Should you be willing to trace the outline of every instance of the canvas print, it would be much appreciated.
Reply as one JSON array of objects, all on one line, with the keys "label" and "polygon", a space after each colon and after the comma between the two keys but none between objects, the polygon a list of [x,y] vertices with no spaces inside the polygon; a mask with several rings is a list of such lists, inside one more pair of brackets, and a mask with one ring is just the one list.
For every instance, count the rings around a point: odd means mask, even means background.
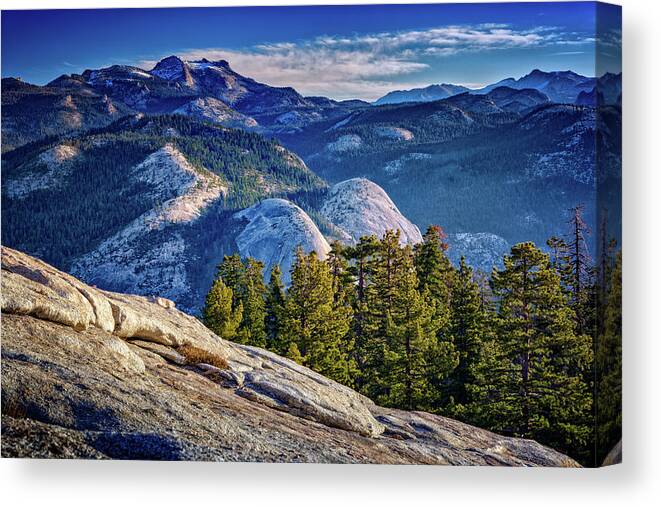
[{"label": "canvas print", "polygon": [[621,7],[604,3],[503,3],[2,11],[2,458],[38,458],[593,467],[621,461],[621,249]]}]

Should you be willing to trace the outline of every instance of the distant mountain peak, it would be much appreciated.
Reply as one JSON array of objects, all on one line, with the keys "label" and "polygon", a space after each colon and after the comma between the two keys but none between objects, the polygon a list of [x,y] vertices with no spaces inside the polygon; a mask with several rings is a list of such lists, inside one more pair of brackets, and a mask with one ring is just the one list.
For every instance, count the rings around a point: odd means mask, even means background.
[{"label": "distant mountain peak", "polygon": [[527,74],[519,78],[508,78],[489,85],[479,90],[474,90],[474,93],[483,94],[489,93],[492,90],[503,85],[520,90],[525,89],[535,89],[547,95],[551,101],[559,103],[573,103],[579,94],[583,91],[589,92],[595,84],[595,78],[581,75],[571,70],[553,71],[543,71],[537,67]]},{"label": "distant mountain peak", "polygon": [[183,76],[185,72],[185,62],[175,55],[171,55],[161,60],[151,69],[150,74],[154,75],[167,80],[177,79]]},{"label": "distant mountain peak", "polygon": [[406,90],[398,90],[392,91],[381,97],[374,102],[375,105],[391,104],[407,102],[429,102],[444,99],[462,93],[469,91],[469,89],[463,86],[445,83],[440,84],[433,84],[423,88],[417,88]]},{"label": "distant mountain peak", "polygon": [[228,61],[224,59],[214,60],[208,60],[207,58],[203,58],[199,60],[195,60],[197,61],[195,62],[212,64],[216,66],[223,67],[230,69],[230,65]]}]

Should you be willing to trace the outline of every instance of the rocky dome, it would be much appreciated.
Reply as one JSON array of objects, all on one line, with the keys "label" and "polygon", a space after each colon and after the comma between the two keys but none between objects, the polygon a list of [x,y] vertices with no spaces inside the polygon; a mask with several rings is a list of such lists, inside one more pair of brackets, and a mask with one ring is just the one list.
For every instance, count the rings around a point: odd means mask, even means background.
[{"label": "rocky dome", "polygon": [[347,234],[348,242],[357,242],[361,236],[374,235],[381,238],[387,230],[401,230],[400,240],[402,244],[413,244],[422,241],[422,237],[418,227],[409,221],[400,211],[384,190],[379,186],[366,178],[355,178],[338,183],[330,189],[329,196],[321,207],[321,214],[328,220]]},{"label": "rocky dome", "polygon": [[284,282],[289,283],[291,266],[293,265],[296,248],[300,246],[307,253],[314,251],[321,258],[325,258],[330,249],[329,244],[311,219],[300,207],[285,199],[271,198],[263,201],[234,215],[234,219],[245,222],[245,226],[235,239],[241,257],[253,257],[265,263],[265,277],[269,276],[271,269],[278,263],[281,268]]}]

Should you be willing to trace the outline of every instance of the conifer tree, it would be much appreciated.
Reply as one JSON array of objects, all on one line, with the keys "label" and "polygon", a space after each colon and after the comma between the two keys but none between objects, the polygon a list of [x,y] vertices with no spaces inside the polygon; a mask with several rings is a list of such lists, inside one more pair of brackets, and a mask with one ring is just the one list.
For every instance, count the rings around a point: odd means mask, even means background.
[{"label": "conifer tree", "polygon": [[479,287],[473,278],[473,270],[466,263],[462,256],[457,272],[451,298],[450,322],[448,328],[448,332],[458,356],[458,364],[442,385],[442,403],[449,414],[460,415],[469,400],[467,386],[474,384],[475,380],[473,373],[474,367],[479,360],[483,340],[488,336],[486,326],[487,320]]},{"label": "conifer tree", "polygon": [[355,295],[354,294],[354,282],[346,259],[347,251],[339,242],[333,242],[325,262],[331,275],[333,300],[333,311],[335,315],[349,314],[349,330],[345,333],[340,342],[342,356],[347,358],[348,379],[350,377],[350,384],[353,388],[360,373],[356,362],[355,337],[353,324]]},{"label": "conifer tree", "polygon": [[243,319],[240,331],[244,336],[243,342],[253,346],[262,347],[266,347],[266,330],[265,326],[266,312],[266,288],[263,279],[263,271],[264,267],[263,263],[252,258],[248,258],[245,262],[245,289],[242,303],[243,309]]},{"label": "conifer tree", "polygon": [[279,334],[282,324],[285,301],[285,291],[281,276],[281,271],[280,266],[276,264],[271,271],[266,297],[266,310],[265,325],[267,348],[282,355],[287,355],[288,349],[283,349]]},{"label": "conifer tree", "polygon": [[222,338],[228,340],[235,340],[238,329],[243,317],[241,305],[233,309],[233,297],[231,288],[227,287],[223,281],[219,276],[213,283],[211,288],[206,297],[205,304],[202,313],[204,324],[217,335]]},{"label": "conifer tree", "polygon": [[596,464],[600,464],[608,452],[622,437],[622,255],[620,250],[616,256],[609,283],[606,289],[607,294],[603,313],[604,317],[603,330],[597,339],[595,356],[596,368],[596,413],[597,429],[596,433],[597,445]]},{"label": "conifer tree", "polygon": [[369,315],[367,296],[368,290],[371,283],[374,265],[374,256],[379,247],[379,242],[375,236],[363,236],[355,246],[344,247],[343,255],[350,261],[346,271],[351,277],[351,282],[354,288],[354,295],[351,299],[353,310],[353,318],[351,324],[351,334],[354,344],[353,360],[357,368],[357,373],[355,379],[356,388],[362,392],[365,388],[369,371],[369,361],[374,352],[373,343],[368,335]]},{"label": "conifer tree", "polygon": [[567,293],[569,297],[571,294],[571,290],[573,278],[572,267],[569,261],[570,257],[569,247],[564,239],[554,235],[549,238],[546,243],[550,252],[550,260],[552,268],[557,272],[560,277],[563,288]]},{"label": "conifer tree", "polygon": [[352,275],[356,285],[356,299],[361,302],[364,302],[366,298],[366,293],[373,269],[373,257],[379,247],[379,240],[374,236],[363,236],[355,246],[351,247],[344,247],[344,256],[352,262],[347,271]]},{"label": "conifer tree", "polygon": [[233,309],[241,307],[243,319],[235,337],[236,342],[262,347],[266,346],[266,340],[265,319],[266,315],[265,300],[266,290],[263,280],[263,263],[251,258],[242,261],[238,253],[230,256],[225,256],[223,261],[218,267],[218,275],[233,292]]},{"label": "conifer tree", "polygon": [[494,299],[492,289],[491,290],[489,275],[481,270],[474,270],[474,280],[478,288],[480,296],[480,305],[483,313],[488,316],[494,307]]},{"label": "conifer tree", "polygon": [[331,244],[331,249],[327,255],[326,262],[328,265],[332,279],[332,290],[336,301],[343,299],[348,299],[350,295],[352,282],[353,282],[351,273],[349,272],[348,265],[346,258],[346,250],[340,242],[336,241]]},{"label": "conifer tree", "polygon": [[478,383],[470,387],[473,397],[473,409],[480,419],[480,423],[493,430],[525,438],[532,438],[565,452],[586,449],[591,431],[590,417],[591,393],[581,372],[590,366],[592,355],[590,338],[574,333],[573,311],[567,306],[558,275],[552,268],[548,257],[531,243],[521,243],[512,247],[510,255],[505,257],[503,270],[494,270],[492,285],[499,302],[496,324],[497,340],[487,348],[493,356],[483,356],[481,364],[476,367],[476,379],[486,381],[482,386]]},{"label": "conifer tree", "polygon": [[568,227],[566,246],[566,261],[568,273],[567,285],[570,289],[572,306],[575,313],[576,332],[580,334],[589,331],[589,310],[592,306],[589,300],[589,288],[593,274],[593,267],[586,240],[586,236],[590,234],[590,229],[583,219],[584,205],[580,204],[569,209],[570,217],[568,221]]},{"label": "conifer tree", "polygon": [[370,308],[369,345],[371,349],[367,391],[380,402],[387,405],[410,409],[430,409],[432,377],[444,374],[439,367],[447,358],[447,354],[440,354],[436,334],[439,327],[434,304],[418,290],[419,282],[415,270],[412,249],[408,246],[402,248],[399,244],[400,232],[387,231],[382,240],[376,255],[373,282],[369,289],[368,301]]},{"label": "conifer tree", "polygon": [[287,349],[285,356],[299,364],[304,365],[304,359],[300,352],[296,343],[294,342],[290,342]]},{"label": "conifer tree", "polygon": [[423,237],[423,241],[415,245],[414,256],[414,262],[419,283],[419,292],[431,300],[435,309],[435,316],[438,326],[438,337],[441,342],[452,342],[448,327],[451,315],[450,307],[452,295],[452,288],[455,282],[455,271],[446,253],[448,246],[445,242],[446,237],[441,227],[433,225],[429,227]]},{"label": "conifer tree", "polygon": [[232,289],[233,295],[233,304],[235,307],[244,300],[246,288],[246,269],[239,254],[228,255],[224,256],[223,260],[217,267],[218,274],[227,286]]},{"label": "conifer tree", "polygon": [[314,252],[307,255],[298,247],[296,254],[296,260],[291,271],[291,285],[287,293],[281,334],[283,344],[292,355],[295,350],[290,344],[295,344],[304,364],[314,370],[339,382],[350,385],[352,381],[353,368],[351,364],[351,358],[347,357],[342,341],[349,330],[350,318],[350,308],[344,305],[336,305],[332,288],[332,276],[327,264],[319,259]]},{"label": "conifer tree", "polygon": [[439,309],[445,312],[444,318],[448,317],[447,313],[449,308],[454,271],[450,261],[446,254],[448,246],[445,240],[446,236],[441,227],[433,224],[427,229],[422,242],[415,245],[415,267],[419,282],[420,292],[427,291],[431,297],[439,303]]}]

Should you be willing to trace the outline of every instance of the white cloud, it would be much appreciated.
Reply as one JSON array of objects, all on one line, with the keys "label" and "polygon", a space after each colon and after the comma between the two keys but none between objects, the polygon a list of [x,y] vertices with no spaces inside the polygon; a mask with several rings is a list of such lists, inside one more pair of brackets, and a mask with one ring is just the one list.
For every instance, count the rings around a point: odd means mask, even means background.
[{"label": "white cloud", "polygon": [[[528,30],[516,30],[502,23],[470,26],[448,26],[429,29],[347,36],[322,36],[306,41],[286,41],[262,44],[242,49],[206,48],[184,50],[180,55],[184,59],[192,60],[204,58],[211,60],[226,59],[238,73],[275,86],[291,86],[305,95],[324,95],[340,99],[357,97],[372,100],[395,88],[421,86],[429,83],[404,78],[429,69],[431,60],[467,52],[491,51],[501,49],[536,47],[545,45],[579,43],[585,40],[576,34],[563,34],[554,27],[540,27]],[[142,61],[139,65],[147,69],[154,65],[154,61]]]}]

